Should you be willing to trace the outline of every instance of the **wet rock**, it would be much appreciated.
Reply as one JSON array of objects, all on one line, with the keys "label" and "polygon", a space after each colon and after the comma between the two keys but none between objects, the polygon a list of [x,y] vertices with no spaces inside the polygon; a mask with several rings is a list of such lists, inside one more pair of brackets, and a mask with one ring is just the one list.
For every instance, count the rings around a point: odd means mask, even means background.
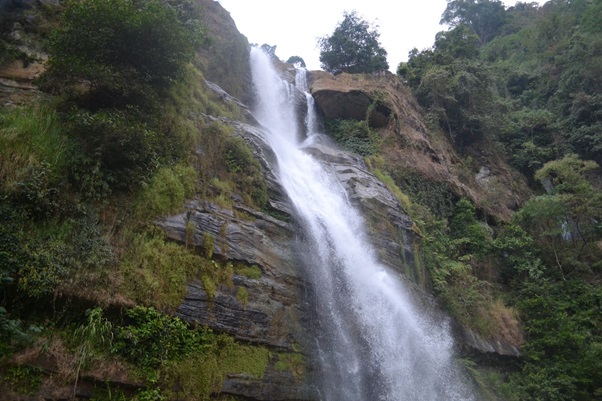
[{"label": "wet rock", "polygon": [[369,239],[377,250],[380,262],[407,276],[424,289],[430,288],[425,274],[416,262],[416,256],[414,250],[417,238],[413,228],[413,223],[398,201],[389,191],[381,181],[367,170],[362,158],[356,155],[330,147],[319,142],[306,147],[306,151],[327,165],[334,172],[349,195],[350,202],[360,210],[367,226]]},{"label": "wet rock", "polygon": [[496,360],[503,358],[517,358],[521,356],[519,348],[507,341],[498,338],[488,339],[483,338],[468,328],[461,328],[461,337],[464,347],[471,353],[482,359],[489,358]]}]

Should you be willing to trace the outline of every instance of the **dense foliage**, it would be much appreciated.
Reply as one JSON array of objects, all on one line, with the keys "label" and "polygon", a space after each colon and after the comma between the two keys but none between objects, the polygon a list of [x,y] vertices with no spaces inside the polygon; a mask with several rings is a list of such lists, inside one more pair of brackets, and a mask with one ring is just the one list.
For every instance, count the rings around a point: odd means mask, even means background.
[{"label": "dense foliage", "polygon": [[376,29],[354,11],[344,13],[344,18],[335,29],[332,35],[323,37],[318,40],[320,48],[320,60],[322,68],[335,74],[343,72],[352,73],[369,73],[387,70],[389,66],[386,59],[387,53],[385,49],[381,47],[378,40],[380,35]]},{"label": "dense foliage", "polygon": [[514,400],[597,400],[602,393],[599,359],[601,339],[602,186],[600,184],[600,134],[602,129],[599,97],[602,83],[602,3],[586,1],[548,1],[544,6],[520,2],[506,9],[498,0],[450,0],[440,22],[449,24],[451,29],[439,33],[432,48],[410,52],[408,61],[398,65],[398,74],[412,89],[435,128],[447,134],[462,155],[473,155],[481,143],[496,143],[506,151],[511,163],[526,176],[536,194],[520,208],[509,223],[491,227],[475,219],[476,209],[466,199],[444,214],[419,209],[414,213],[424,235],[424,256],[433,278],[434,288],[450,312],[464,324],[486,336],[493,326],[495,330],[510,326],[507,318],[495,329],[495,321],[501,319],[495,305],[505,304],[517,311],[524,327],[523,357],[518,372],[509,375],[508,384],[502,386],[505,397]]},{"label": "dense foliage", "polygon": [[88,99],[90,107],[120,107],[134,103],[140,105],[157,96],[156,92],[183,74],[185,65],[192,58],[194,49],[203,39],[203,32],[198,23],[198,12],[184,1],[161,2],[154,0],[139,1],[113,0],[104,1],[87,0],[82,2],[71,2],[64,13],[61,28],[55,32],[51,40],[51,57],[48,70],[45,74],[46,84],[63,91],[65,86],[84,85],[89,88]]},{"label": "dense foliage", "polygon": [[[82,0],[32,6],[27,15],[33,21],[48,10],[53,33],[45,45],[49,54],[48,69],[38,82],[45,93],[26,104],[0,108],[0,393],[15,392],[22,396],[34,396],[43,383],[51,385],[70,383],[76,391],[78,381],[100,365],[128,373],[139,388],[124,388],[109,382],[94,389],[93,399],[148,400],[174,399],[207,400],[220,390],[225,374],[243,374],[261,378],[268,364],[269,352],[263,347],[236,343],[232,337],[194,328],[166,314],[181,304],[188,280],[199,278],[210,298],[221,284],[231,287],[234,273],[261,276],[258,267],[236,266],[212,257],[215,238],[208,236],[201,250],[166,240],[152,223],[157,216],[180,212],[184,201],[199,193],[222,206],[231,208],[234,191],[244,204],[260,209],[267,206],[267,183],[249,145],[230,128],[204,121],[200,115],[236,117],[237,110],[207,88],[202,75],[190,65],[198,46],[207,46],[200,7],[188,0]],[[0,40],[0,65],[24,56],[11,41]],[[52,375],[28,365],[32,353],[56,362]],[[249,294],[240,286],[240,299],[248,303]],[[194,236],[194,226],[186,226],[187,241]],[[83,313],[91,305],[100,305]]]},{"label": "dense foliage", "polygon": [[[398,65],[398,74],[414,89],[419,101],[453,139],[464,145],[471,145],[484,133],[490,134],[506,146],[515,166],[529,178],[546,162],[572,152],[584,159],[592,159],[600,163],[600,117],[598,100],[602,74],[600,60],[600,5],[596,2],[577,1],[571,2],[550,2],[540,8],[533,4],[520,2],[506,10],[496,1],[450,1],[442,19],[454,27],[448,31],[439,33],[432,48],[419,51],[415,49],[410,52],[408,61]],[[501,25],[486,36],[475,26],[474,18],[484,18],[492,13]]]},{"label": "dense foliage", "polygon": [[452,27],[461,26],[469,27],[478,37],[481,44],[487,43],[500,33],[506,21],[506,13],[502,2],[498,0],[448,0],[446,9],[442,16],[440,23],[445,23]]},{"label": "dense foliage", "polygon": [[[185,0],[161,2],[153,0],[135,2],[126,0],[68,2],[59,28],[53,34],[49,43],[51,54],[47,70],[41,79],[42,87],[51,91],[65,94],[65,108],[70,107],[63,121],[73,137],[78,140],[81,151],[77,159],[73,177],[94,197],[102,196],[112,189],[133,189],[163,164],[172,163],[184,154],[183,148],[190,145],[187,135],[171,116],[166,115],[161,100],[177,80],[184,79],[188,64],[194,54],[195,47],[202,43],[205,36],[200,20],[200,12]],[[95,176],[91,178],[89,171],[93,171]]]}]

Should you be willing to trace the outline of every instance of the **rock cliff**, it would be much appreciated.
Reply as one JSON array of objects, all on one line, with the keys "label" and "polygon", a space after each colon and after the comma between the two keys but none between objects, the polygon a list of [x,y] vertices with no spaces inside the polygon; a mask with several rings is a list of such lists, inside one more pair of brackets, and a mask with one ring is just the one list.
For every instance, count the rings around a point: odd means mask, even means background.
[{"label": "rock cliff", "polygon": [[[252,147],[269,183],[269,208],[273,213],[248,208],[233,194],[231,209],[221,207],[200,197],[189,201],[182,213],[168,217],[158,222],[169,238],[202,249],[207,237],[214,239],[212,253],[225,261],[259,267],[261,274],[257,279],[235,274],[232,287],[221,285],[214,294],[208,294],[200,282],[189,282],[187,297],[176,313],[182,318],[232,335],[242,341],[264,345],[285,359],[298,354],[302,361],[295,369],[279,370],[272,364],[262,379],[231,376],[224,382],[223,393],[263,400],[313,399],[316,395],[312,386],[312,317],[311,292],[304,279],[301,259],[297,253],[295,240],[299,229],[295,221],[295,213],[277,180],[277,166],[259,125],[219,118],[221,123],[229,126]],[[457,197],[470,197],[494,218],[506,219],[521,199],[516,192],[509,191],[501,201],[491,205],[485,201],[493,195],[477,174],[462,178],[458,173],[460,158],[448,142],[432,137],[409,90],[393,74],[369,75],[331,74],[314,70],[310,75],[310,89],[323,116],[332,119],[368,119],[387,145],[382,149],[386,164],[399,167],[400,172],[409,171],[424,180],[439,182],[451,188]],[[415,251],[420,242],[412,222],[400,203],[368,169],[362,158],[318,142],[307,146],[306,151],[312,154],[333,172],[347,191],[351,202],[362,211],[381,262],[416,284],[417,294],[429,288],[429,280]],[[223,58],[218,64],[209,50],[200,51],[200,67],[206,77],[214,82],[207,85],[225,101],[249,110],[243,103],[250,102],[248,72],[231,71],[224,67],[235,61]],[[213,1],[205,9],[211,31],[222,49],[234,49],[237,69],[247,62],[245,39],[235,32],[235,26],[225,11]],[[516,355],[519,351],[500,341],[485,341],[468,330],[458,329],[458,335],[469,349],[491,354]],[[512,175],[500,160],[482,158],[491,180],[506,182]],[[242,287],[249,297],[243,301],[236,294]],[[285,65],[282,70],[289,80],[293,79]]]},{"label": "rock cliff", "polygon": [[[389,72],[377,74],[341,74],[335,75],[322,71],[312,71],[309,80],[310,90],[322,115],[328,119],[368,120],[371,127],[377,130],[383,143],[381,153],[385,163],[397,182],[407,182],[412,179],[427,182],[447,188],[458,198],[465,197],[470,199],[487,214],[498,220],[507,220],[511,214],[524,200],[524,194],[529,192],[523,179],[513,172],[494,150],[491,143],[484,141],[478,144],[466,154],[459,154],[449,139],[435,129],[430,129],[421,114],[420,108],[407,87],[394,75]],[[487,171],[487,180],[481,179],[482,171]]]},{"label": "rock cliff", "polygon": [[[202,249],[206,245],[206,237],[214,238],[212,253],[225,260],[261,268],[261,276],[255,279],[235,274],[232,287],[221,285],[213,297],[209,296],[200,282],[190,282],[185,302],[177,309],[177,314],[184,319],[230,334],[243,341],[264,345],[275,352],[303,355],[309,362],[314,357],[311,346],[312,319],[311,308],[315,307],[307,297],[311,290],[304,281],[302,258],[297,255],[296,239],[300,230],[295,221],[295,213],[276,179],[277,167],[271,151],[263,139],[262,128],[220,117],[220,123],[233,127],[236,133],[253,147],[256,158],[260,160],[269,184],[269,208],[277,213],[279,220],[262,211],[250,209],[236,195],[232,197],[233,209],[226,209],[200,198],[189,201],[181,214],[168,217],[158,222],[169,238]],[[368,172],[362,159],[354,155],[316,142],[305,149],[335,173],[349,194],[351,202],[362,210],[372,234],[371,239],[378,250],[381,261],[399,272],[414,276],[418,268],[414,252],[415,238],[410,219],[400,206],[398,201],[375,176]],[[242,383],[238,377],[231,377],[226,382],[223,392],[261,399],[303,399],[311,395],[311,375],[293,375],[291,371],[280,372],[272,369],[259,382],[246,378]],[[244,288],[249,297],[244,303],[237,297],[238,288]],[[310,364],[303,367],[302,372],[312,372]]]},{"label": "rock cliff", "polygon": [[[276,210],[279,220],[262,211],[251,209],[243,204],[241,199],[234,194],[232,209],[227,209],[200,198],[194,199],[188,202],[183,213],[158,222],[169,238],[203,249],[208,237],[213,239],[211,253],[224,260],[239,264],[258,267],[261,272],[260,276],[252,278],[234,274],[232,287],[220,285],[213,296],[208,295],[201,282],[191,282],[188,287],[188,294],[176,313],[182,319],[212,328],[216,331],[230,334],[242,341],[264,345],[281,358],[292,358],[299,354],[303,360],[309,351],[308,314],[305,299],[305,286],[295,249],[295,227],[291,220],[291,207],[275,177],[275,161],[258,128],[244,123],[221,118],[221,123],[233,127],[236,133],[253,147],[255,156],[261,163],[269,184],[269,206],[272,211]],[[310,399],[310,388],[303,373],[309,368],[304,366],[293,369],[279,370],[270,365],[265,375],[259,380],[246,377],[228,377],[224,384],[222,392],[262,400],[295,400]],[[243,300],[239,295],[241,287],[248,296]],[[189,235],[189,227],[193,227],[193,236]]]}]

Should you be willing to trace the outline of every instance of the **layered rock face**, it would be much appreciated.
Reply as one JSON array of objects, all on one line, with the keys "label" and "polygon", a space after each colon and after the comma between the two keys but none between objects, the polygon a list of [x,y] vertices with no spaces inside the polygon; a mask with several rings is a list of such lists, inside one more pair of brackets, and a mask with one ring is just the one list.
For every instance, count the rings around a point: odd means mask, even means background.
[{"label": "layered rock face", "polygon": [[[14,0],[10,1],[0,2],[0,33],[10,40],[16,52],[20,53],[18,58],[0,65],[0,107],[15,104],[28,104],[43,96],[36,86],[35,81],[45,70],[44,64],[48,58],[41,49],[42,40],[36,32],[39,17],[36,13],[25,14],[23,10],[30,10],[36,6],[36,2],[23,0]],[[47,0],[39,2],[45,3]]]},{"label": "layered rock face", "polygon": [[[245,123],[219,118],[221,123],[232,127],[254,150],[255,157],[260,161],[269,184],[269,208],[283,219],[277,219],[264,212],[248,208],[236,196],[232,197],[233,209],[226,209],[200,198],[190,200],[181,214],[168,217],[158,223],[171,239],[203,249],[207,237],[214,238],[212,253],[224,259],[261,268],[260,278],[249,278],[242,275],[234,275],[232,288],[222,284],[211,298],[200,282],[190,282],[185,302],[178,308],[177,313],[183,319],[229,334],[242,341],[262,345],[281,355],[298,355],[309,364],[297,368],[296,373],[290,370],[280,371],[271,365],[262,379],[230,377],[225,381],[223,392],[263,400],[315,399],[316,395],[311,385],[311,362],[315,357],[312,350],[312,308],[319,307],[311,304],[311,288],[307,287],[303,272],[303,255],[298,254],[297,236],[302,235],[302,228],[295,224],[295,213],[276,178],[277,166],[271,151],[265,142],[260,128]],[[335,173],[349,194],[350,203],[362,210],[371,233],[371,238],[383,263],[402,273],[415,271],[414,238],[411,221],[397,201],[377,178],[368,172],[362,159],[352,154],[334,149],[324,144],[315,143],[305,149]],[[249,297],[243,304],[237,295],[237,289],[243,287]]]},{"label": "layered rock face", "polygon": [[[170,238],[202,249],[207,247],[206,238],[212,238],[211,252],[221,259],[249,266],[257,266],[261,271],[260,277],[252,278],[235,274],[233,278],[233,286],[220,285],[212,298],[199,281],[189,283],[187,296],[177,311],[177,315],[185,320],[209,327],[218,332],[228,333],[240,341],[266,346],[281,359],[294,358],[305,360],[310,340],[308,336],[309,318],[305,300],[305,286],[295,245],[296,227],[290,222],[292,213],[290,205],[275,177],[275,161],[258,128],[241,122],[220,118],[221,123],[232,127],[254,150],[255,157],[260,161],[269,185],[269,209],[278,213],[279,220],[262,211],[251,209],[243,204],[242,199],[233,194],[233,209],[227,209],[200,198],[194,199],[188,202],[183,213],[166,218],[158,223]],[[313,399],[305,374],[306,365],[295,369],[277,369],[272,362],[263,378],[257,379],[241,376],[227,377],[221,392],[263,400],[298,400]],[[243,301],[239,295],[240,287],[248,295]],[[191,236],[190,227],[194,230]]]}]

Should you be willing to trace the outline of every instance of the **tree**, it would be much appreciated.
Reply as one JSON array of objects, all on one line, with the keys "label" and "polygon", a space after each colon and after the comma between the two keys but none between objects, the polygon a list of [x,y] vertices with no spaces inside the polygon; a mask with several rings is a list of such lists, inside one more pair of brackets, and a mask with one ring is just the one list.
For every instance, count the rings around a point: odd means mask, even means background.
[{"label": "tree", "polygon": [[439,123],[440,127],[459,145],[469,145],[488,132],[494,133],[499,129],[500,105],[493,81],[493,74],[487,64],[479,60],[479,38],[465,25],[459,25],[450,30],[437,33],[433,48],[420,51],[414,49],[410,52],[408,62],[399,63],[397,73],[412,88],[417,99]]},{"label": "tree", "polygon": [[61,26],[54,34],[50,42],[50,58],[48,68],[42,79],[46,88],[61,91],[68,87],[85,83],[89,88],[95,107],[122,107],[129,104],[137,104],[156,95],[157,91],[170,86],[173,81],[181,76],[187,63],[192,59],[196,45],[202,43],[205,34],[199,19],[201,15],[195,15],[188,10],[187,0],[173,0],[169,1],[149,0],[138,1],[126,0],[86,0],[68,3]]},{"label": "tree", "polygon": [[318,43],[321,49],[320,56],[321,67],[330,72],[337,74],[342,72],[355,73],[368,73],[387,70],[389,66],[386,60],[387,53],[385,49],[380,46],[379,39],[380,34],[371,24],[359,16],[356,12],[344,12],[344,19],[335,29],[332,35],[319,38]]},{"label": "tree", "polygon": [[463,24],[467,25],[479,38],[480,43],[484,44],[492,40],[500,31],[506,20],[506,13],[502,2],[498,0],[447,0],[447,6],[441,18],[440,24],[448,24],[453,27]]},{"label": "tree", "polygon": [[549,266],[557,266],[559,272],[563,278],[578,271],[586,272],[600,268],[601,252],[597,243],[602,237],[602,191],[592,184],[590,176],[599,167],[595,162],[582,160],[573,154],[560,159],[548,162],[536,172],[535,177],[548,189],[548,193],[530,199],[515,216],[515,219],[538,243],[542,259]]},{"label": "tree", "polygon": [[410,51],[408,55],[408,62],[402,62],[398,65],[397,74],[407,82],[412,89],[416,90],[427,71],[435,66],[448,66],[458,59],[473,60],[479,58],[479,38],[465,25],[460,25],[447,31],[442,31],[436,34],[435,42],[432,48],[419,51],[415,48]]},{"label": "tree", "polygon": [[286,63],[293,64],[299,64],[299,66],[304,68],[306,67],[306,63],[305,62],[301,57],[297,56],[291,56],[286,62]]},{"label": "tree", "polygon": [[495,133],[497,129],[500,107],[497,95],[493,89],[491,72],[482,62],[474,60],[457,59],[447,65],[434,65],[426,69],[415,92],[417,100],[437,119],[441,127],[455,143],[462,146],[471,144],[487,133]]},{"label": "tree", "polygon": [[434,46],[435,50],[438,54],[447,56],[448,60],[444,62],[449,62],[456,58],[475,59],[479,56],[479,37],[471,31],[467,26],[462,24],[455,27],[455,28],[437,33]]}]

